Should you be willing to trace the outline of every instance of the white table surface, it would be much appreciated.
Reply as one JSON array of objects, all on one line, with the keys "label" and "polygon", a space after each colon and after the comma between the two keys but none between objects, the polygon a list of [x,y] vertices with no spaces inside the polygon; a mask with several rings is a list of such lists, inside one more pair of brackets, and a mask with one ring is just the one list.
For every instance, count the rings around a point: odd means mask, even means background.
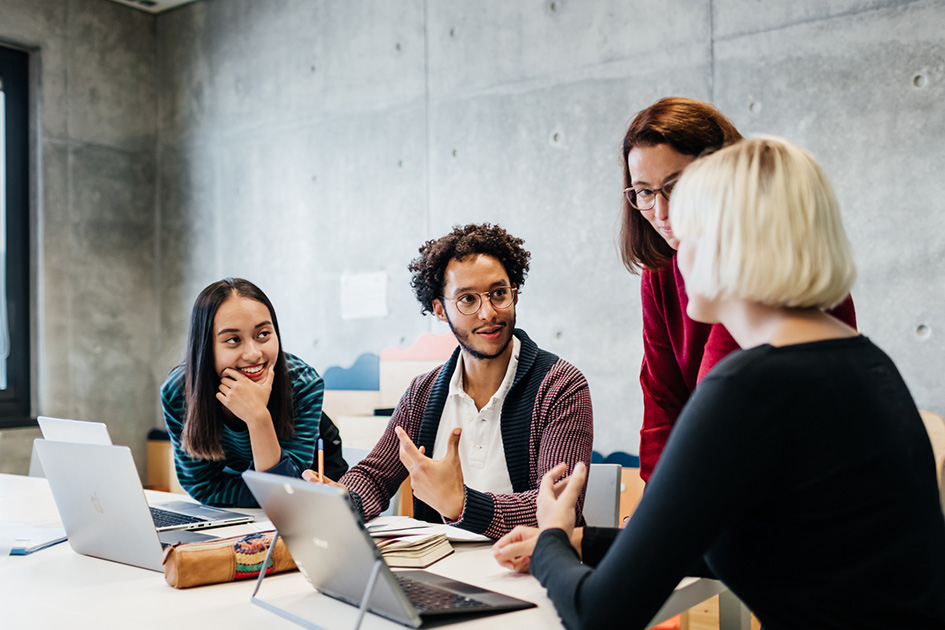
[{"label": "white table surface", "polygon": [[[0,557],[0,627],[7,629],[32,628],[142,628],[181,629],[214,627],[231,629],[294,628],[299,627],[250,602],[254,580],[177,590],[165,584],[163,574],[77,554],[65,542],[27,556]],[[542,586],[532,577],[507,571],[495,563],[488,544],[455,544],[456,553],[428,567],[430,571],[537,603],[538,608],[467,621],[455,626],[500,630],[504,628],[562,628],[560,621]],[[352,628],[357,609],[316,593],[297,571],[265,578],[258,597],[332,629]],[[0,474],[0,523],[23,522],[39,526],[61,525],[46,479]],[[721,583],[713,580],[685,578],[653,622],[664,620],[725,590]],[[371,614],[366,616],[362,628],[400,628],[404,627]],[[217,536],[232,536],[256,531],[260,526],[244,525],[210,531]],[[147,491],[149,501],[180,500],[180,495]],[[261,514],[260,510],[242,510]]]}]

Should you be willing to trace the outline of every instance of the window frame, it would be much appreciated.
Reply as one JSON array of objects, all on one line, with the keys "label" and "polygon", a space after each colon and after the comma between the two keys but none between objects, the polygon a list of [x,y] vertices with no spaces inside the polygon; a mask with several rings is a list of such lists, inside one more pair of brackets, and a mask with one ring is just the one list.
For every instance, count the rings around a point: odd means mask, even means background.
[{"label": "window frame", "polygon": [[0,45],[0,80],[4,94],[6,120],[5,135],[6,165],[6,258],[6,280],[10,350],[7,360],[7,388],[0,391],[0,429],[36,425],[32,418],[31,313],[30,297],[31,277],[30,250],[30,204],[29,185],[30,169],[29,138],[29,52]]}]

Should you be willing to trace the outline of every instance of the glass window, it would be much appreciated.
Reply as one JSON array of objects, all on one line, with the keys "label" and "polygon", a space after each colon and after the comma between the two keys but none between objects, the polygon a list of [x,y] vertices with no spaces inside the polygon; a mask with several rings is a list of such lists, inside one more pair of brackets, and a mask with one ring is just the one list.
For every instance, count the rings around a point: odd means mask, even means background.
[{"label": "glass window", "polygon": [[0,46],[0,428],[30,424],[30,325],[29,302],[30,271],[29,244],[29,196],[28,53]]}]

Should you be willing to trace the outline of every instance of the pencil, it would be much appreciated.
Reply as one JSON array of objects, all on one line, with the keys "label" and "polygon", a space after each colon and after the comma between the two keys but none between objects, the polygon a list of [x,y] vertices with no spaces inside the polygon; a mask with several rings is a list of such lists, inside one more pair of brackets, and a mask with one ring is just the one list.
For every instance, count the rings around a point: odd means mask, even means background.
[{"label": "pencil", "polygon": [[324,472],[324,448],[323,439],[319,438],[317,443],[318,457],[318,470],[319,480],[321,483],[325,483]]}]

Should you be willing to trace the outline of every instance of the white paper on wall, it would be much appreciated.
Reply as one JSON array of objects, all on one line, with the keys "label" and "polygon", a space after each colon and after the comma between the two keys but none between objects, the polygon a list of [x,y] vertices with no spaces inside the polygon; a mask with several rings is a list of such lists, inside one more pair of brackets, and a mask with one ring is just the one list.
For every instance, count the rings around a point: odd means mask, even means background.
[{"label": "white paper on wall", "polygon": [[343,320],[371,318],[382,318],[388,316],[387,293],[387,272],[373,272],[371,273],[343,273],[341,277],[341,316]]}]

